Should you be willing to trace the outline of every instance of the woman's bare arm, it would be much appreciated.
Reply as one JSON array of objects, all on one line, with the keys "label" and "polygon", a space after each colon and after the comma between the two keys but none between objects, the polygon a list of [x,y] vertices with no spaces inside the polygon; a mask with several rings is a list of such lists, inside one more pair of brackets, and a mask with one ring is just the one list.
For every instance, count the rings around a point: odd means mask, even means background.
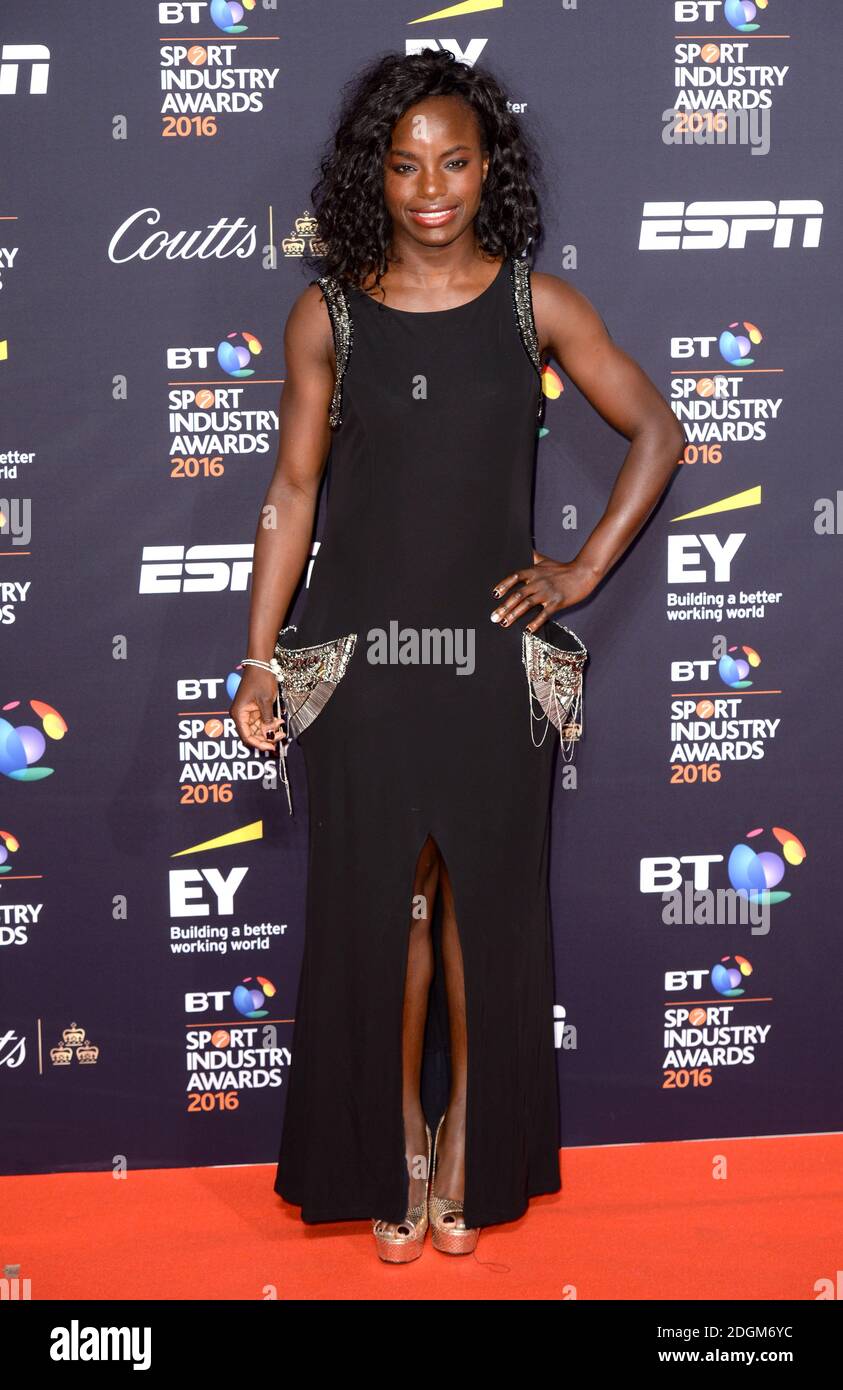
[{"label": "woman's bare arm", "polygon": [[[284,337],[286,376],[279,405],[279,443],[275,469],[262,505],[255,535],[251,598],[246,655],[269,662],[279,631],[304,568],[311,545],[319,487],[330,446],[329,406],[334,383],[335,358],[329,315],[318,286],[309,286],[297,299],[287,319]],[[271,711],[278,684],[270,671],[247,666],[230,711],[242,740],[257,749],[271,750],[276,746],[264,735],[278,724]],[[250,726],[257,717],[262,725],[260,734],[254,734]]]},{"label": "woman's bare arm", "polygon": [[686,440],[681,424],[644,370],[612,340],[601,318],[589,300],[574,287],[552,275],[532,275],[534,317],[540,348],[549,352],[603,418],[632,441],[603,514],[573,561],[564,564],[539,555],[534,566],[504,578],[496,587],[500,596],[510,591],[519,580],[521,585],[493,612],[504,627],[530,609],[541,605],[543,611],[525,626],[535,632],[551,614],[586,597],[622,556],[656,505],[681,458]]}]

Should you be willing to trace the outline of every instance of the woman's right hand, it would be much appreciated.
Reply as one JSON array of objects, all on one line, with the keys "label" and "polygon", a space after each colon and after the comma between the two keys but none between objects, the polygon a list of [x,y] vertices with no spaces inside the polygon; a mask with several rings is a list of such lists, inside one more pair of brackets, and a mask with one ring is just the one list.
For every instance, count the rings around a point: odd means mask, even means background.
[{"label": "woman's right hand", "polygon": [[[234,721],[239,736],[246,745],[262,751],[275,752],[280,740],[286,737],[283,720],[273,714],[274,703],[278,693],[278,683],[274,674],[260,667],[246,666],[229,712]],[[271,730],[274,734],[273,738],[267,737]]]}]

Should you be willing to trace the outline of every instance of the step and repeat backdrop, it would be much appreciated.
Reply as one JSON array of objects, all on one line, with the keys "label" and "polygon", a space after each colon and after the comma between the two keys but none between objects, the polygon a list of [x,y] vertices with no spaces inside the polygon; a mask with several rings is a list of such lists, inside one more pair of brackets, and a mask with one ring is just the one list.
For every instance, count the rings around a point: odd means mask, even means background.
[{"label": "step and repeat backdrop", "polygon": [[[165,0],[104,7],[87,17],[47,0],[5,12],[0,33],[3,164],[0,185],[0,892],[2,1172],[274,1162],[280,1141],[303,938],[308,819],[301,750],[289,752],[295,817],[265,771],[273,761],[240,744],[228,714],[245,650],[254,528],[275,461],[285,317],[313,272],[305,257],[319,246],[310,193],[344,82],[378,53],[440,47],[497,73],[542,150],[546,233],[535,264],[574,283],[595,304],[615,342],[639,361],[682,421],[688,443],[669,490],[625,558],[589,601],[563,615],[589,646],[584,736],[572,768],[558,765],[551,878],[556,974],[554,1021],[566,1146],[824,1131],[840,1129],[839,722],[842,493],[836,438],[839,406],[841,215],[839,80],[843,9],[831,0],[627,0],[479,0],[428,9],[412,0]],[[555,364],[547,370],[536,488],[536,547],[571,559],[600,516],[628,446]]]}]

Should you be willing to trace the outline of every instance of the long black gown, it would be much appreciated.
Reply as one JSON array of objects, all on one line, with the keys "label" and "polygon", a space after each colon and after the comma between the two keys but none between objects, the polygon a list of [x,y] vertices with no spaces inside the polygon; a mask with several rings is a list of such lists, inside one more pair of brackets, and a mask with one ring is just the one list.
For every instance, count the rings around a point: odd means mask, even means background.
[{"label": "long black gown", "polygon": [[[496,582],[533,561],[531,509],[541,372],[526,262],[506,259],[481,295],[452,309],[415,312],[383,306],[360,290],[321,279],[338,349],[326,527],[293,646],[307,646],[356,632],[358,641],[343,678],[313,723],[299,734],[309,793],[309,866],[305,940],[275,1192],[300,1208],[305,1223],[374,1218],[400,1223],[406,1213],[409,1184],[402,1117],[402,1014],[415,865],[428,833],[437,843],[451,877],[464,967],[467,1041],[467,1075],[464,1219],[468,1228],[511,1221],[522,1215],[531,1196],[560,1190],[560,1136],[553,1019],[553,963],[546,881],[554,730],[537,749],[531,732],[529,694],[522,658],[522,629],[535,610],[506,629],[490,622]],[[448,1065],[440,902],[434,924],[437,963],[428,1014],[422,1099],[432,1131],[447,1102]],[[374,632],[403,634],[417,632],[422,653],[425,629],[456,633],[453,662],[377,663]]]}]

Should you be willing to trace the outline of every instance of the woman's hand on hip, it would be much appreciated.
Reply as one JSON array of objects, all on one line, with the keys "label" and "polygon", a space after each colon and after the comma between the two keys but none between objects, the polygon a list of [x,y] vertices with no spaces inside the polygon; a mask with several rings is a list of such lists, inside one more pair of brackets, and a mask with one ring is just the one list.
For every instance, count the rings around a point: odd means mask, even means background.
[{"label": "woman's hand on hip", "polygon": [[589,595],[597,585],[598,579],[578,558],[568,562],[559,562],[533,551],[534,565],[508,575],[493,588],[496,596],[505,599],[491,614],[492,621],[506,628],[524,614],[537,607],[543,610],[524,625],[528,631],[536,632],[555,612],[581,601]]}]

